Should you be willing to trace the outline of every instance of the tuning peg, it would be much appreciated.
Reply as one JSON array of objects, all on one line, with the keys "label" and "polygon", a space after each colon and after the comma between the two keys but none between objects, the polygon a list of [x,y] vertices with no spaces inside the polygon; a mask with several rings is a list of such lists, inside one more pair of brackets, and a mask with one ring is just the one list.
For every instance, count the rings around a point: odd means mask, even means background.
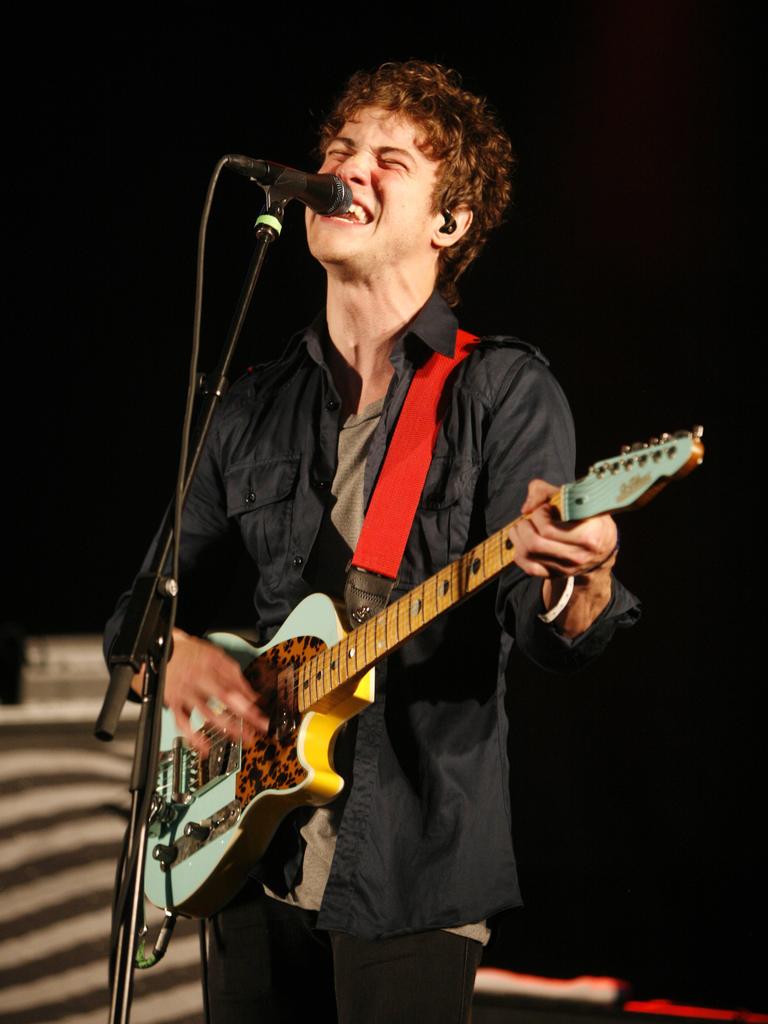
[{"label": "tuning peg", "polygon": [[620,446],[620,455],[625,455],[629,453],[632,449],[630,445],[624,445]]},{"label": "tuning peg", "polygon": [[654,436],[649,439],[649,444],[650,446],[654,446],[659,444],[659,438],[655,436]]},{"label": "tuning peg", "polygon": [[693,425],[692,432],[693,436],[699,439],[703,438],[704,429],[703,425]]}]

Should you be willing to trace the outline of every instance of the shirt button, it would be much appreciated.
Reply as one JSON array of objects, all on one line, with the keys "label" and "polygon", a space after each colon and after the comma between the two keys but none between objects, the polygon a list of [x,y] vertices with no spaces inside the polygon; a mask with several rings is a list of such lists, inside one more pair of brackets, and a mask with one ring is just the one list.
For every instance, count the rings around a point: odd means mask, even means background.
[{"label": "shirt button", "polygon": [[253,503],[256,499],[255,492],[251,490],[245,494],[244,499],[246,503]]},{"label": "shirt button", "polygon": [[328,489],[330,485],[330,481],[326,479],[322,479],[317,481],[317,486],[319,490],[323,491]]},{"label": "shirt button", "polygon": [[303,559],[301,555],[296,555],[292,561],[293,566],[298,569],[303,565]]},{"label": "shirt button", "polygon": [[340,403],[334,399],[330,399],[326,404],[326,409],[330,411],[336,411],[339,407]]}]

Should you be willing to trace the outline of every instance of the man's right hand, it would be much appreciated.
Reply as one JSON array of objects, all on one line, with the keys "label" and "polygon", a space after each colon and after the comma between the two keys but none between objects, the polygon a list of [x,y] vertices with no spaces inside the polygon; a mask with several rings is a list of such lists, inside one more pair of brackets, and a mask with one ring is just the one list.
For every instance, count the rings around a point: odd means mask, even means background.
[{"label": "man's right hand", "polygon": [[[209,747],[208,739],[191,727],[190,714],[196,709],[206,720],[236,738],[240,737],[240,725],[237,716],[242,719],[242,735],[247,741],[266,733],[270,721],[259,706],[257,695],[245,678],[237,661],[221,649],[208,641],[190,635],[177,628],[173,632],[173,651],[167,667],[164,698],[166,706],[174,712],[178,728],[191,746],[204,753]],[[211,697],[226,709],[219,714],[207,704]],[[142,691],[141,674],[134,678],[133,688],[138,692]]]}]

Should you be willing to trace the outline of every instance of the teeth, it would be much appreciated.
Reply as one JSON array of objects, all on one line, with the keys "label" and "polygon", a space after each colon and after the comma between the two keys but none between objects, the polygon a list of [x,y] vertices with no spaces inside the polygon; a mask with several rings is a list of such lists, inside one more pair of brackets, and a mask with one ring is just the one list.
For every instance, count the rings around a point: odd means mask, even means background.
[{"label": "teeth", "polygon": [[367,223],[367,216],[363,208],[358,204],[353,202],[349,210],[347,215],[350,219],[354,219],[359,222],[363,223]]},{"label": "teeth", "polygon": [[367,224],[370,219],[365,209],[354,201],[346,213],[332,215],[333,217],[356,223]]}]

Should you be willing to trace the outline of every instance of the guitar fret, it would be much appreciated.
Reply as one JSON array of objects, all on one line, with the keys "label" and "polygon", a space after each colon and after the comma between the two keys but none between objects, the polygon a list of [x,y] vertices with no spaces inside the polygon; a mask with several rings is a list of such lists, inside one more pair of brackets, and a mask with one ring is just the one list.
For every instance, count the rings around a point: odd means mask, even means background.
[{"label": "guitar fret", "polygon": [[323,697],[333,686],[333,679],[332,666],[334,662],[333,652],[334,648],[332,646],[324,653],[321,670],[322,674],[320,679],[316,681],[317,699]]},{"label": "guitar fret", "polygon": [[420,623],[420,617],[423,613],[423,588],[419,586],[412,590],[410,594],[404,599],[407,611],[409,632],[414,632],[418,627]]},{"label": "guitar fret", "polygon": [[422,624],[425,624],[431,620],[434,616],[434,612],[430,613],[430,606],[429,602],[430,594],[430,589],[427,585],[428,581],[420,585],[420,609],[419,613],[421,617]]},{"label": "guitar fret", "polygon": [[343,637],[335,647],[336,655],[335,659],[336,663],[336,669],[338,680],[337,685],[343,684],[346,680],[345,672],[346,668],[346,637]]},{"label": "guitar fret", "polygon": [[348,666],[347,657],[349,636],[344,636],[337,646],[338,658],[338,666],[339,686],[348,680]]},{"label": "guitar fret", "polygon": [[375,636],[376,656],[381,655],[388,650],[387,639],[387,609],[382,613],[378,614],[375,618],[376,627],[375,628]]},{"label": "guitar fret", "polygon": [[492,541],[492,538],[488,538],[483,544],[484,550],[484,560],[487,577],[493,576],[501,567],[498,557],[496,546]]},{"label": "guitar fret", "polygon": [[360,655],[360,635],[363,630],[357,629],[347,637],[347,647],[345,660],[346,672],[349,679],[357,674],[358,666],[358,659]]},{"label": "guitar fret", "polygon": [[308,683],[310,676],[310,671],[311,659],[300,667],[298,679],[300,684],[296,687],[294,698],[295,708],[299,711],[303,711],[304,707],[304,698],[307,691]]},{"label": "guitar fret", "polygon": [[443,571],[438,577],[437,594],[437,606],[442,612],[442,608],[451,604],[453,599],[452,581],[449,568],[448,572]]},{"label": "guitar fret", "polygon": [[395,604],[388,606],[386,613],[386,636],[388,649],[393,648],[397,642],[397,612]]},{"label": "guitar fret", "polygon": [[315,699],[319,699],[326,694],[329,687],[332,686],[331,673],[331,653],[332,647],[323,652],[319,671],[321,672],[320,679],[316,677],[314,682],[316,695]]},{"label": "guitar fret", "polygon": [[366,622],[366,629],[365,648],[366,662],[369,663],[376,657],[376,640],[377,622],[378,616],[374,616]]},{"label": "guitar fret", "polygon": [[303,689],[300,700],[300,705],[302,709],[311,704],[316,694],[316,674],[321,663],[322,655],[312,657],[308,663],[307,684]]},{"label": "guitar fret", "polygon": [[310,704],[313,703],[321,697],[325,691],[325,681],[327,676],[329,661],[327,651],[323,651],[317,661],[317,670],[310,679]]},{"label": "guitar fret", "polygon": [[300,666],[297,676],[297,681],[294,687],[294,709],[300,712],[304,710],[303,700],[305,689],[305,685],[309,678],[311,659]]},{"label": "guitar fret", "polygon": [[450,589],[450,598],[451,604],[458,602],[461,597],[459,570],[458,564],[454,562],[448,567],[450,575],[449,581]]},{"label": "guitar fret", "polygon": [[319,699],[321,692],[321,684],[325,677],[326,666],[327,660],[326,653],[322,652],[319,656],[312,659],[313,665],[313,670],[309,678],[308,702],[310,704]]},{"label": "guitar fret", "polygon": [[487,539],[483,544],[483,555],[484,575],[486,579],[494,574],[494,571],[498,571],[499,566],[496,561],[494,545],[488,544]]},{"label": "guitar fret", "polygon": [[410,610],[408,600],[408,594],[397,602],[398,610],[398,640],[402,640],[409,636],[411,632],[410,621]]},{"label": "guitar fret", "polygon": [[471,591],[471,573],[472,553],[470,552],[463,557],[462,564],[463,573],[462,574],[462,598],[465,598]]}]

